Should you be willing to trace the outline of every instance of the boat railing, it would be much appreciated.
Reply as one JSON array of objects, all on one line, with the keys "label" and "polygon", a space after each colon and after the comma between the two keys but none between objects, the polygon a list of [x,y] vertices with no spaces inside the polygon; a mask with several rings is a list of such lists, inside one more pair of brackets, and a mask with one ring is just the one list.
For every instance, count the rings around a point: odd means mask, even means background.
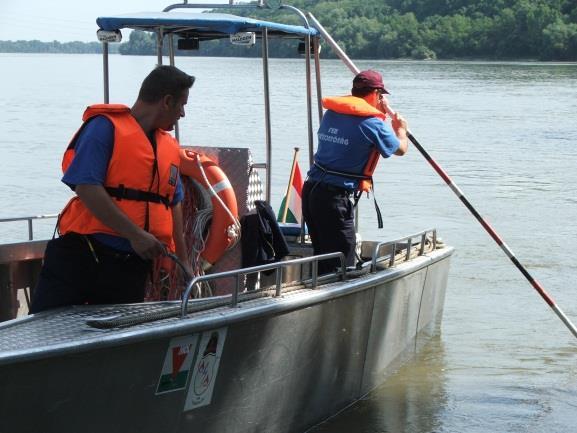
[{"label": "boat railing", "polygon": [[242,8],[264,8],[265,4],[264,0],[258,0],[255,2],[244,2],[229,0],[228,3],[201,3],[189,2],[189,0],[184,0],[183,3],[179,3],[170,5],[164,8],[163,12],[168,12],[175,9],[185,8],[198,9],[217,9],[221,8],[225,9]]},{"label": "boat railing", "polygon": [[[388,262],[388,267],[392,267],[400,258],[400,261],[407,261],[412,258],[412,254],[416,251],[416,256],[424,255],[427,242],[431,245],[432,250],[435,250],[438,242],[436,229],[428,229],[412,235],[400,238],[395,240],[378,243],[373,250],[371,268],[371,272],[374,273],[377,271],[377,266],[379,263]],[[418,251],[412,249],[415,247],[419,247]]]},{"label": "boat railing", "polygon": [[41,215],[22,217],[0,218],[0,223],[26,221],[28,226],[28,240],[34,240],[34,234],[33,221],[35,220],[46,219],[57,218],[59,214],[48,214],[46,215]]},{"label": "boat railing", "polygon": [[318,265],[319,261],[338,258],[340,262],[340,267],[339,274],[343,282],[347,277],[345,257],[342,252],[331,253],[301,258],[234,270],[193,277],[188,284],[184,293],[181,308],[181,318],[186,318],[188,301],[193,288],[197,285],[208,281],[225,278],[234,278],[236,283],[231,298],[230,307],[235,308],[238,304],[239,294],[243,285],[244,276],[261,272],[274,270],[276,279],[276,289],[275,296],[279,297],[282,293],[283,272],[285,268],[292,266],[310,263],[311,267],[311,287],[314,288],[318,285]]}]

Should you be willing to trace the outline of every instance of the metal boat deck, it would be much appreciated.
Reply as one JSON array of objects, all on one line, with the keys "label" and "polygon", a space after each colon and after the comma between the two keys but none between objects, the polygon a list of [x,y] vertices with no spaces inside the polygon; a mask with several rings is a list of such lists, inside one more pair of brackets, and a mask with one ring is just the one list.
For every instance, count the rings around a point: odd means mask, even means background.
[{"label": "metal boat deck", "polygon": [[[128,344],[151,338],[165,338],[185,332],[195,332],[265,316],[276,315],[302,308],[357,292],[376,285],[381,285],[423,268],[434,262],[452,254],[453,248],[445,247],[392,268],[350,279],[344,285],[341,280],[311,288],[303,288],[274,296],[274,290],[270,295],[243,301],[241,296],[236,307],[231,307],[233,296],[218,297],[218,306],[189,314],[184,318],[180,317],[181,302],[159,302],[139,304],[100,306],[73,306],[6,322],[0,324],[0,365],[17,361],[43,358],[57,353],[62,354],[83,351],[98,347],[104,347]],[[90,326],[89,321],[119,318],[127,316],[144,319],[135,325],[105,329]],[[146,321],[146,317],[162,311],[173,311],[172,317]],[[204,299],[189,302],[192,308],[211,302]]]}]

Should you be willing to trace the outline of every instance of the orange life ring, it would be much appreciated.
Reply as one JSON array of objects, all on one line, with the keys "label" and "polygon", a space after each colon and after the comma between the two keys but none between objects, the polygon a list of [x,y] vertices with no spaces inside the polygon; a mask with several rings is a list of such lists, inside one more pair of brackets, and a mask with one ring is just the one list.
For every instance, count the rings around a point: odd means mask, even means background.
[{"label": "orange life ring", "polygon": [[[235,193],[226,175],[214,161],[204,155],[191,150],[181,149],[180,154],[180,170],[181,174],[191,177],[206,189],[211,196],[211,201],[213,208],[213,214],[208,237],[205,243],[205,247],[201,254],[202,259],[212,265],[220,259],[224,253],[238,239],[238,211]],[[211,189],[207,186],[208,179]],[[227,207],[230,214],[222,205]]]}]

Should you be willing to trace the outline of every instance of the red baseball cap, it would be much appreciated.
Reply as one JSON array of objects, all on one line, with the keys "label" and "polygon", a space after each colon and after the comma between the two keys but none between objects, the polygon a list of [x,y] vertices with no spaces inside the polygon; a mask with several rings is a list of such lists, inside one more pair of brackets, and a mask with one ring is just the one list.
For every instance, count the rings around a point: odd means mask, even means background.
[{"label": "red baseball cap", "polygon": [[372,70],[367,70],[359,72],[354,78],[353,81],[353,88],[360,89],[378,89],[382,90],[384,94],[389,94],[388,90],[384,86],[381,74],[376,71]]}]

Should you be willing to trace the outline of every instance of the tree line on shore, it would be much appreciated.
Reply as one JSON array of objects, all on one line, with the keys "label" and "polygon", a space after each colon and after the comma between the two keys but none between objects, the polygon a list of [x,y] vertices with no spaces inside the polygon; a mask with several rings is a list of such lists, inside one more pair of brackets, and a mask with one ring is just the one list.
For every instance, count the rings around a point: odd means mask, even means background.
[{"label": "tree line on shore", "polygon": [[[9,53],[56,53],[79,54],[91,54],[102,53],[102,48],[101,43],[97,42],[84,43],[79,41],[69,42],[63,42],[56,41],[48,42],[44,42],[37,40],[19,40],[17,41],[0,41],[0,52]],[[113,51],[117,52],[117,49]]]},{"label": "tree line on shore", "polygon": [[[479,58],[488,59],[529,59],[573,61],[577,60],[577,2],[572,0],[291,0],[290,4],[313,13],[338,43],[352,58],[363,59],[375,58],[382,59],[406,58],[427,59]],[[260,56],[259,44],[251,48],[231,45],[222,41],[207,41],[200,44],[199,50],[177,53],[183,55],[224,56]],[[153,35],[135,31],[130,34],[129,40],[118,47],[120,54],[154,54],[155,42]],[[264,9],[251,11],[250,15],[259,19],[280,21],[289,24],[301,24],[300,18],[286,9],[277,11]],[[287,41],[275,42],[268,47],[272,57],[294,57],[298,55],[295,42]],[[76,45],[61,44],[61,48],[78,49]],[[322,57],[334,57],[331,51],[326,49]],[[0,52],[4,44],[0,42]]]}]

